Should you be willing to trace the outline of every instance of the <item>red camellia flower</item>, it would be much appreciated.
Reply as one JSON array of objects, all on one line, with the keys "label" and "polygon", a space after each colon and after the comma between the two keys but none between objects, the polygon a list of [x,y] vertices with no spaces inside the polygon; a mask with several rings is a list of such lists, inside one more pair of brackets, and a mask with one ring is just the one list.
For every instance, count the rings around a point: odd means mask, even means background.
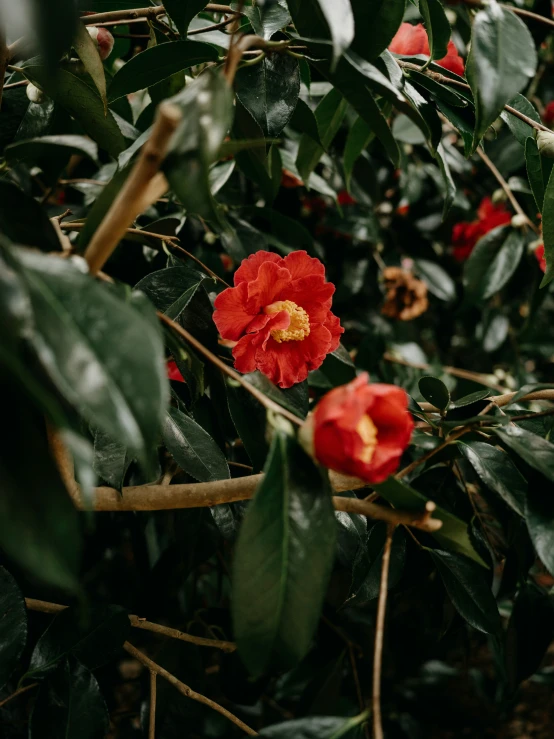
[{"label": "red camellia flower", "polygon": [[[409,23],[405,22],[400,27],[388,48],[392,52],[403,56],[430,55],[430,50],[427,32],[422,24],[413,25]],[[447,47],[447,54],[443,59],[435,61],[438,65],[460,76],[464,76],[464,60],[459,54],[452,40],[450,40]]]},{"label": "red camellia flower", "polygon": [[386,384],[368,384],[368,373],[364,373],[348,384],[334,389],[323,397],[306,423],[306,430],[302,434],[316,459],[330,469],[360,478],[370,483],[380,483],[397,470],[402,455],[409,443],[414,426],[413,420],[407,408],[408,398],[404,390],[395,386]]},{"label": "red camellia flower", "polygon": [[185,382],[185,381],[174,359],[167,360],[167,376],[169,380],[174,381]]},{"label": "red camellia flower", "polygon": [[478,218],[471,222],[461,222],[454,225],[452,233],[452,243],[454,248],[453,252],[456,260],[463,261],[467,259],[471,253],[476,243],[480,239],[487,233],[498,226],[505,225],[511,222],[512,216],[504,203],[494,204],[488,196],[482,199],[477,211]]},{"label": "red camellia flower", "polygon": [[554,122],[554,101],[551,101],[545,106],[543,114],[543,120],[545,124],[551,127]]},{"label": "red camellia flower", "polygon": [[543,273],[546,273],[546,267],[545,250],[544,243],[540,243],[534,251],[535,256]]},{"label": "red camellia flower", "polygon": [[234,348],[235,367],[239,372],[248,373],[258,369],[273,382],[285,389],[307,378],[308,371],[319,368],[327,354],[338,348],[343,330],[338,319],[330,310],[335,286],[325,281],[324,265],[317,259],[309,257],[305,251],[292,252],[284,258],[266,251],[258,251],[242,262],[234,277],[234,287],[226,289],[216,298],[214,320],[222,337],[238,342]]},{"label": "red camellia flower", "polygon": [[342,206],[347,206],[356,204],[357,201],[351,195],[347,190],[340,190],[337,195],[337,202]]}]

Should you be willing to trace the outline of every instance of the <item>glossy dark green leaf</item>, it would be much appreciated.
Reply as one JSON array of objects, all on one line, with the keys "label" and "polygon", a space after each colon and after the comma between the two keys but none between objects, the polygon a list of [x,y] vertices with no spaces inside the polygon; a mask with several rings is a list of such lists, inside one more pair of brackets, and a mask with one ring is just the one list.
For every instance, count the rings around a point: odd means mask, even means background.
[{"label": "glossy dark green leaf", "polygon": [[105,112],[107,113],[107,88],[106,77],[101,57],[96,44],[82,22],[78,22],[76,32],[73,41],[73,46],[83,65],[85,70],[90,76],[94,83],[103,103]]},{"label": "glossy dark green leaf", "polygon": [[441,59],[447,55],[447,47],[451,33],[450,24],[446,16],[442,3],[438,0],[420,0],[420,12],[425,22],[429,43],[431,60]]},{"label": "glossy dark green leaf", "polygon": [[167,401],[168,391],[161,331],[145,298],[145,310],[139,310],[127,301],[123,300],[109,287],[96,281],[68,260],[52,259],[44,255],[24,251],[17,253],[24,266],[24,277],[31,295],[35,316],[36,330],[32,340],[33,347],[44,368],[62,395],[91,423],[131,450],[146,468],[150,467]]},{"label": "glossy dark green leaf", "polygon": [[125,140],[115,119],[110,110],[105,116],[104,106],[100,95],[84,81],[70,72],[60,69],[54,77],[48,74],[45,68],[37,65],[31,65],[24,68],[25,76],[32,82],[39,85],[42,89],[80,123],[85,131],[99,146],[107,151],[111,156],[115,157],[125,149]]},{"label": "glossy dark green leaf", "polygon": [[[438,505],[433,512],[433,517],[443,521],[442,528],[432,534],[441,547],[465,556],[483,565],[483,562],[472,546],[467,530],[467,524]],[[400,480],[390,476],[385,482],[375,486],[378,493],[396,508],[406,511],[417,511],[424,512],[426,503],[429,499]]]},{"label": "glossy dark green leaf", "polygon": [[112,439],[102,431],[96,430],[94,437],[94,448],[93,469],[100,479],[112,487],[118,490],[122,488],[125,475],[131,461],[128,457],[125,447],[118,442]]},{"label": "glossy dark green leaf", "polygon": [[206,276],[194,269],[183,266],[178,267],[171,267],[151,273],[141,280],[135,287],[145,293],[157,309],[163,312],[175,321],[186,308],[200,285]]},{"label": "glossy dark green leaf", "polygon": [[493,430],[502,441],[532,467],[540,472],[551,481],[554,481],[554,444],[543,438],[514,424],[506,424]]},{"label": "glossy dark green leaf", "polygon": [[118,653],[130,632],[130,623],[126,609],[116,605],[96,606],[81,610],[72,607],[63,610],[55,616],[46,630],[35,645],[25,679],[42,678],[55,670],[60,661],[70,655],[76,658],[87,668],[93,670],[109,662]]},{"label": "glossy dark green leaf", "polygon": [[441,84],[434,79],[421,72],[410,70],[410,80],[418,87],[420,87],[430,93],[434,100],[444,103],[450,106],[465,108],[468,106],[468,100],[453,88],[449,88],[446,84]]},{"label": "glossy dark green leaf", "polygon": [[259,675],[270,668],[288,669],[300,661],[309,649],[320,614],[335,554],[336,525],[328,482],[296,443],[280,431],[276,430],[263,481],[249,507],[241,529],[235,553],[234,564],[232,609],[235,635],[240,656],[251,674]]},{"label": "glossy dark green leaf", "polygon": [[59,239],[44,209],[39,205],[35,199],[26,194],[16,186],[6,181],[0,181],[0,229],[3,234],[15,243],[36,248],[48,252],[61,250]]},{"label": "glossy dark green leaf", "polygon": [[[502,118],[508,126],[514,136],[522,146],[526,146],[527,139],[530,137],[534,138],[535,133],[535,129],[525,122],[508,111],[504,110],[501,114]],[[509,105],[537,123],[542,124],[541,119],[535,107],[523,95],[519,94],[509,101]]]},{"label": "glossy dark green leaf", "polygon": [[205,43],[186,40],[160,44],[146,49],[129,60],[116,74],[111,81],[108,92],[109,101],[113,101],[133,92],[148,88],[178,72],[198,64],[210,61],[216,61],[218,56],[215,47]]},{"label": "glossy dark green leaf", "polygon": [[300,98],[299,98],[290,122],[291,126],[296,130],[310,137],[314,142],[323,147],[320,136],[317,120],[310,106]]},{"label": "glossy dark green leaf", "polygon": [[315,0],[321,11],[328,26],[333,46],[333,62],[335,63],[345,49],[349,47],[354,37],[355,29],[354,17],[351,2],[351,0]]},{"label": "glossy dark green leaf", "polygon": [[[381,579],[382,559],[386,534],[386,524],[376,524],[369,532],[367,551],[360,550],[355,562],[353,572],[353,591],[351,597],[346,601],[345,606],[362,606],[379,596]],[[390,555],[389,572],[387,583],[388,589],[394,588],[400,579],[404,569],[406,557],[406,534],[401,528],[397,528],[394,532]]]},{"label": "glossy dark green leaf", "polygon": [[352,0],[352,6],[354,13],[356,34],[352,46],[354,51],[369,61],[373,61],[387,48],[394,37],[402,21],[407,0]]},{"label": "glossy dark green leaf", "polygon": [[430,292],[438,298],[446,302],[453,301],[456,297],[456,287],[454,282],[445,270],[437,264],[428,260],[416,259],[415,264],[417,271],[419,275],[427,285]]},{"label": "glossy dark green leaf", "polygon": [[467,158],[472,154],[473,146],[474,118],[472,114],[446,103],[442,100],[437,100],[437,108],[459,132],[462,138],[464,146],[464,156]]},{"label": "glossy dark green leaf", "polygon": [[290,23],[291,19],[285,0],[274,0],[261,6],[256,4],[244,7],[243,11],[250,22],[255,33],[268,41],[278,31],[282,29]]},{"label": "glossy dark green leaf", "polygon": [[244,376],[247,381],[273,400],[304,420],[308,412],[309,400],[308,382],[299,383],[287,389],[281,389],[275,385],[264,375],[257,371]]},{"label": "glossy dark green leaf", "polygon": [[27,617],[24,598],[15,580],[5,568],[0,567],[0,689],[6,684],[12,673],[17,666],[27,640]]},{"label": "glossy dark green leaf", "polygon": [[170,0],[163,5],[172,19],[181,35],[185,36],[191,21],[201,10],[203,10],[206,4],[203,0]]},{"label": "glossy dark green leaf", "polygon": [[548,284],[554,276],[554,169],[553,169],[548,180],[544,193],[542,213],[542,229],[545,252],[546,265],[547,269],[541,284],[541,288]]},{"label": "glossy dark green leaf", "polygon": [[280,54],[271,54],[254,66],[245,66],[238,71],[235,82],[237,95],[240,101],[259,125],[265,136],[272,137],[278,136],[291,118],[297,103],[300,87],[300,80],[298,60],[291,56]]},{"label": "glossy dark green leaf", "polygon": [[501,630],[501,622],[497,604],[489,585],[487,572],[469,559],[459,554],[435,549],[428,549],[443,582],[450,599],[462,617],[472,626],[482,632],[495,634]]},{"label": "glossy dark green leaf", "polygon": [[249,456],[255,472],[260,472],[264,467],[269,448],[266,438],[266,412],[262,405],[255,399],[243,387],[235,387],[228,383],[227,390],[229,409],[233,422]]},{"label": "glossy dark green leaf", "polygon": [[109,715],[96,678],[86,667],[74,660],[64,660],[55,672],[41,685],[32,711],[29,729],[29,739],[103,739],[107,734],[109,727]]},{"label": "glossy dark green leaf", "polygon": [[525,156],[527,173],[529,181],[538,210],[542,213],[545,191],[541,157],[537,144],[534,138],[528,137],[525,143]]},{"label": "glossy dark green leaf", "polygon": [[209,220],[219,220],[209,186],[209,168],[216,158],[222,143],[231,125],[233,116],[233,93],[226,80],[220,73],[207,70],[171,101],[183,109],[183,120],[174,136],[163,167],[167,178],[177,196],[188,212],[197,214]]},{"label": "glossy dark green leaf", "polygon": [[418,384],[421,395],[430,403],[441,410],[445,410],[448,406],[450,402],[450,394],[444,383],[438,378],[430,376],[425,376],[420,379]]},{"label": "glossy dark green leaf", "polygon": [[491,124],[498,118],[504,107],[526,84],[535,73],[537,62],[537,55],[533,38],[524,21],[508,9],[501,7],[495,0],[491,0],[484,9],[479,10],[473,22],[470,52],[466,67],[466,75],[474,96],[476,107],[476,125],[473,144],[475,148]]},{"label": "glossy dark green leaf", "polygon": [[353,169],[357,160],[373,139],[376,134],[374,132],[363,118],[359,116],[354,122],[350,129],[346,140],[344,152],[344,162],[345,180],[347,189],[349,189]]},{"label": "glossy dark green leaf", "polygon": [[2,482],[2,494],[0,498],[0,547],[17,564],[39,581],[69,591],[78,591],[79,587],[77,575],[80,563],[81,541],[77,514],[50,454],[42,414],[32,407],[28,394],[22,394],[11,378],[8,384],[2,373],[3,405],[4,418],[9,419],[9,431],[5,429],[2,455],[0,459],[0,478]]},{"label": "glossy dark green leaf", "polygon": [[528,491],[526,500],[525,517],[529,535],[535,550],[540,559],[550,573],[554,572],[554,503],[551,495],[545,495],[544,487],[531,485]]},{"label": "glossy dark green leaf", "polygon": [[162,433],[164,443],[181,468],[195,479],[202,482],[226,479],[230,477],[229,470],[226,459],[216,443],[208,433],[192,418],[186,415],[176,408],[171,407],[167,414]]},{"label": "glossy dark green leaf", "polygon": [[523,586],[519,591],[514,603],[506,635],[506,670],[509,677],[511,690],[514,691],[520,683],[528,678],[537,671],[554,636],[554,605],[550,595],[541,591],[533,584],[529,583]]},{"label": "glossy dark green leaf", "polygon": [[490,397],[492,391],[489,389],[483,389],[470,394],[454,401],[453,401],[449,407],[449,413],[456,410],[468,408],[469,406],[473,406]]},{"label": "glossy dark green leaf", "polygon": [[25,89],[19,88],[8,89],[3,91],[2,104],[2,115],[0,118],[0,152],[3,152],[5,146],[12,143],[31,105],[27,97]]},{"label": "glossy dark green leaf", "polygon": [[39,0],[32,0],[30,7],[33,17],[33,26],[38,38],[40,51],[51,73],[63,53],[70,49],[78,23],[75,3],[71,0],[53,0],[47,4]]},{"label": "glossy dark green leaf", "polygon": [[354,737],[357,728],[366,717],[355,717],[349,720],[342,717],[324,716],[310,716],[310,717],[283,722],[262,729],[259,735],[268,739],[338,739]]},{"label": "glossy dark green leaf", "polygon": [[458,440],[457,445],[463,455],[470,463],[486,486],[498,494],[519,516],[524,516],[527,490],[527,483],[525,479],[507,454],[490,444],[476,441],[464,442]]},{"label": "glossy dark green leaf", "polygon": [[456,185],[452,176],[443,145],[442,143],[437,146],[434,155],[440,170],[444,186],[445,197],[444,202],[442,216],[443,220],[446,218],[455,199],[456,195]]},{"label": "glossy dark green leaf", "polygon": [[333,88],[320,102],[315,111],[315,117],[322,145],[321,147],[311,136],[304,134],[301,139],[296,160],[298,170],[302,178],[307,181],[311,173],[315,168],[325,150],[329,147],[339,129],[347,110],[347,102],[337,89]]},{"label": "glossy dark green leaf", "polygon": [[512,230],[507,226],[500,226],[490,231],[478,241],[464,267],[464,273],[463,277],[467,300],[473,303],[478,303],[491,297],[501,289],[510,279],[516,270],[525,248],[525,241],[522,234],[519,230]]},{"label": "glossy dark green leaf", "polygon": [[44,136],[39,138],[19,140],[6,148],[5,153],[6,158],[10,163],[23,161],[31,165],[41,158],[53,157],[62,153],[69,157],[70,153],[88,157],[94,161],[98,161],[98,148],[95,143],[86,137],[74,135],[56,135],[54,136]]},{"label": "glossy dark green leaf", "polygon": [[78,241],[78,245],[81,252],[85,249],[124,183],[132,167],[132,162],[128,162],[126,166],[118,169],[107,185],[102,188],[101,192],[90,209],[83,229],[80,233]]}]

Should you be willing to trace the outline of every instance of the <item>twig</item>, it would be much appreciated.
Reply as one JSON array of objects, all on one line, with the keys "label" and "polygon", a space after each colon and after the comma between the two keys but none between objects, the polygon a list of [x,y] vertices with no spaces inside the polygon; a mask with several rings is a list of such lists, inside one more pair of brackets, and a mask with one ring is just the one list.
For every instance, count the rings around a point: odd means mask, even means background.
[{"label": "twig", "polygon": [[[98,25],[102,23],[135,20],[139,21],[144,20],[153,19],[160,15],[165,15],[166,11],[163,5],[123,10],[115,10],[87,15],[81,16],[81,21],[86,25]],[[209,12],[234,13],[233,9],[229,5],[211,4],[207,4],[204,10]]]},{"label": "twig", "polygon": [[[434,71],[427,69],[423,71],[419,65],[399,59],[397,59],[398,64],[403,68],[413,71],[417,71],[430,77],[441,84],[456,86],[464,89],[471,90],[471,87],[466,83],[459,80],[453,79]],[[526,123],[537,130],[551,132],[549,128],[535,121],[511,106],[505,104],[504,109],[508,112]]]},{"label": "twig", "polygon": [[490,170],[501,186],[515,211],[525,219],[525,224],[529,226],[536,234],[540,233],[540,229],[532,222],[523,210],[514,195],[510,187],[495,165],[481,147],[477,147],[476,152],[481,159]]},{"label": "twig", "polygon": [[[236,650],[236,645],[232,642],[205,638],[192,635],[173,628],[150,622],[135,615],[129,615],[129,619],[132,627],[141,629],[200,646],[215,648],[230,653]],[[63,605],[30,598],[26,598],[25,603],[28,610],[52,614],[56,614],[68,607]]]},{"label": "twig", "polygon": [[372,711],[373,739],[383,739],[382,717],[381,710],[381,683],[382,661],[385,619],[388,589],[388,581],[391,547],[395,528],[394,524],[388,524],[386,538],[382,556],[381,575],[376,624],[373,669]]},{"label": "twig", "polygon": [[157,684],[157,673],[150,669],[150,696],[149,719],[149,733],[148,735],[149,739],[155,739],[156,717]]},{"label": "twig", "polygon": [[200,703],[218,712],[250,736],[258,736],[257,732],[242,721],[236,716],[222,706],[203,695],[195,691],[148,657],[129,642],[125,642],[123,648],[136,659],[149,669],[151,674],[153,673],[162,677],[175,687],[181,694],[190,699]]},{"label": "twig", "polygon": [[541,412],[533,413],[529,413],[511,417],[511,423],[524,420],[534,419],[539,417],[543,417],[547,416],[554,415],[554,407],[549,409]]},{"label": "twig", "polygon": [[[505,392],[505,388],[493,382],[487,375],[451,366],[441,366],[442,371],[456,377],[469,380],[501,392]],[[425,371],[432,371],[432,366],[426,363],[411,362],[401,357],[397,357],[389,352],[385,352],[382,357],[386,361],[402,365],[408,367]]]},{"label": "twig", "polygon": [[[532,392],[520,398],[518,402],[527,402],[535,400],[543,400],[554,401],[554,390],[545,389]],[[508,405],[513,399],[518,392],[511,392],[504,394],[487,398],[494,405],[501,407]],[[426,412],[434,412],[439,410],[430,403],[423,402],[418,405]]]},{"label": "twig", "polygon": [[300,426],[304,422],[300,418],[269,398],[251,384],[240,374],[226,364],[208,349],[185,329],[162,313],[158,311],[157,315],[159,319],[191,345],[201,354],[228,376],[243,387],[267,409],[279,414],[286,418],[293,424]]},{"label": "twig", "polygon": [[0,701],[0,708],[2,707],[15,698],[24,693],[38,686],[40,684],[37,682],[35,682],[20,688],[6,698]]},{"label": "twig", "polygon": [[167,180],[158,170],[165,156],[169,140],[182,119],[182,111],[176,106],[169,103],[163,103],[159,106],[157,117],[153,127],[151,136],[145,144],[133,169],[89,243],[84,255],[92,274],[96,274],[103,266],[125,234],[126,230],[147,207],[158,199],[167,188]]},{"label": "twig", "polygon": [[27,80],[20,80],[20,81],[4,85],[4,90],[10,89],[27,86],[30,82]]},{"label": "twig", "polygon": [[473,430],[471,426],[467,426],[456,431],[448,436],[443,443],[432,449],[401,470],[396,474],[396,478],[400,479],[411,473],[415,469],[426,462],[435,455],[446,448],[448,446],[463,435]]},{"label": "twig", "polygon": [[[510,5],[499,3],[500,7],[513,12],[514,14],[530,18],[535,21],[544,23],[551,26],[554,26],[554,21],[546,17],[527,10]],[[486,4],[479,0],[464,0],[465,4],[471,7],[480,8],[484,8]]]},{"label": "twig", "polygon": [[233,22],[238,18],[239,14],[234,13],[231,17],[221,22],[215,24],[192,30],[187,32],[187,36],[205,33],[221,29],[227,26]]},{"label": "twig", "polygon": [[[352,671],[360,712],[366,711],[366,708],[364,698],[361,689],[356,658],[356,654],[352,643],[348,642],[347,645]],[[365,739],[371,739],[369,724],[366,722],[363,727]]]}]

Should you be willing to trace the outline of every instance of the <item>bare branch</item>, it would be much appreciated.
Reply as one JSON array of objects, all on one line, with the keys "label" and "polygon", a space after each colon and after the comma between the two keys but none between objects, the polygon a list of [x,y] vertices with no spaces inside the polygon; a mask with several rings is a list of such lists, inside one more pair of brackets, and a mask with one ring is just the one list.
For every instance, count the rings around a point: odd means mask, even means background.
[{"label": "bare branch", "polygon": [[392,540],[396,526],[390,523],[387,527],[387,533],[382,558],[381,575],[375,634],[373,671],[372,711],[373,733],[373,739],[384,739],[381,711],[381,679],[385,616],[388,591],[388,580]]}]

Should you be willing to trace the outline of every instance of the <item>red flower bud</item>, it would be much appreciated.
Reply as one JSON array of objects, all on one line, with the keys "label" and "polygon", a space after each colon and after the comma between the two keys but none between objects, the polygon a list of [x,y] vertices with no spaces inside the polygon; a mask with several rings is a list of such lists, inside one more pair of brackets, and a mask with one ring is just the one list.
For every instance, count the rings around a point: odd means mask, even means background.
[{"label": "red flower bud", "polygon": [[533,252],[539,264],[541,270],[546,274],[546,267],[545,250],[544,243],[540,243]]},{"label": "red flower bud", "polygon": [[172,381],[185,382],[185,381],[176,363],[173,359],[167,360],[167,375],[168,379]]},{"label": "red flower bud", "polygon": [[[427,33],[423,25],[419,24],[413,25],[409,23],[405,22],[400,27],[389,46],[389,51],[403,56],[430,55],[430,48]],[[464,76],[464,63],[463,59],[459,54],[453,42],[450,40],[447,46],[447,54],[443,59],[435,61],[438,65],[460,76]]]},{"label": "red flower bud", "polygon": [[498,226],[511,223],[512,215],[503,202],[496,204],[488,197],[484,197],[481,202],[477,211],[478,218],[471,222],[461,222],[454,225],[452,233],[453,254],[457,261],[464,261],[468,258],[477,242],[487,233]]},{"label": "red flower bud", "polygon": [[554,101],[551,101],[545,106],[543,114],[543,120],[545,124],[551,127],[554,122]]},{"label": "red flower bud", "polygon": [[312,455],[323,465],[336,471],[363,479],[369,483],[380,483],[397,470],[402,455],[409,443],[414,426],[413,420],[407,408],[408,398],[404,390],[393,385],[368,383],[368,374],[364,373],[348,384],[332,390],[323,397],[306,423],[302,435],[305,445],[310,446]]},{"label": "red flower bud", "polygon": [[106,28],[93,26],[87,26],[87,30],[97,47],[102,60],[105,60],[112,52],[114,44],[114,37]]}]

